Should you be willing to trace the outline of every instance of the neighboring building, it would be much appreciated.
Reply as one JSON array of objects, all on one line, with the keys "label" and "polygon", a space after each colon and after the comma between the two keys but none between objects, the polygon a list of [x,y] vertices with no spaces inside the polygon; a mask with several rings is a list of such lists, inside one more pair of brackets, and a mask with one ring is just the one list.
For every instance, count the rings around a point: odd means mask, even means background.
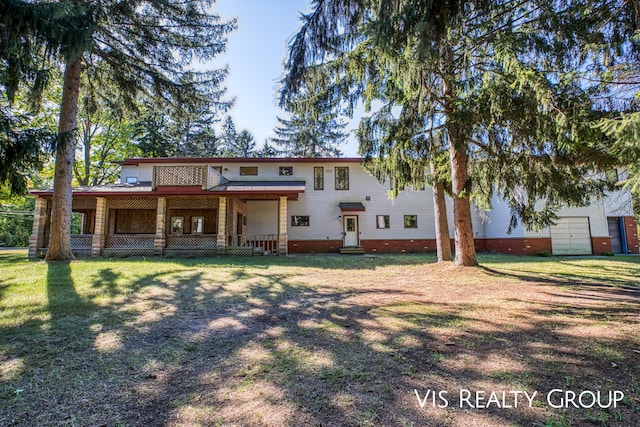
[{"label": "neighboring building", "polygon": [[[360,158],[313,159],[309,158],[133,158],[121,162],[121,184],[75,188],[73,192],[73,211],[81,223],[81,233],[72,235],[72,248],[77,255],[180,255],[326,253],[401,253],[436,251],[432,189],[403,189],[394,201],[387,197],[388,188],[363,170]],[[521,226],[506,235],[510,214],[508,204],[496,198],[490,212],[472,211],[476,249],[524,255],[546,251],[555,254],[639,253],[638,237],[628,192],[619,192],[588,207],[561,209],[558,224],[539,233],[528,232]],[[47,249],[52,190],[31,191],[36,198],[35,217],[29,252],[30,258]]]}]

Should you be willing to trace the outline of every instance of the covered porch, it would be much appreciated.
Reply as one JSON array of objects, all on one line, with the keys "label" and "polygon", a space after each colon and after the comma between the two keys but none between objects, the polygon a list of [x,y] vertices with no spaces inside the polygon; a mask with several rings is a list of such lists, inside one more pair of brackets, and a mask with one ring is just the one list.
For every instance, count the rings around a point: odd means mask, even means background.
[{"label": "covered porch", "polygon": [[[75,218],[75,233],[71,235],[71,249],[76,256],[148,256],[159,255],[185,257],[231,255],[241,256],[262,255],[287,255],[287,208],[289,199],[297,199],[297,193],[275,191],[269,194],[252,192],[251,188],[223,190],[226,194],[203,194],[204,190],[183,194],[177,191],[135,188],[120,185],[111,187],[111,194],[93,194],[82,189],[74,189],[72,212]],[[42,191],[33,193],[37,197],[28,257],[35,258],[46,254],[50,233],[51,193]],[[269,201],[273,209],[265,214],[277,219],[268,233],[250,233],[247,226],[248,204],[254,201]],[[127,188],[129,195],[115,189]]]}]

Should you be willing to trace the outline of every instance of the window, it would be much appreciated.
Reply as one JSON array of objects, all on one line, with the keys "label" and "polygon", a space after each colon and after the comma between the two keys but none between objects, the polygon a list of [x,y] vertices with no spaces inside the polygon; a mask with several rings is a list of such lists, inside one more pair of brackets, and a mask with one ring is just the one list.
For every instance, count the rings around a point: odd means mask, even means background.
[{"label": "window", "polygon": [[417,228],[417,215],[405,215],[404,218],[404,228]]},{"label": "window", "polygon": [[390,219],[389,215],[377,215],[376,218],[376,228],[381,229],[389,229],[390,227]]},{"label": "window", "polygon": [[349,167],[335,167],[335,190],[349,190]]},{"label": "window", "polygon": [[203,234],[204,232],[204,217],[202,216],[195,216],[191,218],[191,233],[194,234]]},{"label": "window", "polygon": [[212,169],[216,170],[218,173],[222,174],[222,166],[213,166]]},{"label": "window", "polygon": [[184,217],[172,217],[171,220],[171,234],[183,234],[184,228]]},{"label": "window", "polygon": [[136,184],[138,182],[138,178],[136,177],[126,177],[125,179],[127,184]]},{"label": "window", "polygon": [[324,168],[322,167],[314,167],[314,190],[324,190]]},{"label": "window", "polygon": [[279,175],[282,176],[291,176],[293,173],[293,167],[289,166],[283,166],[279,167]]},{"label": "window", "polygon": [[294,226],[309,226],[309,216],[297,216],[293,215],[295,216],[291,216],[291,225]]},{"label": "window", "polygon": [[254,176],[258,175],[258,167],[240,167],[240,175],[243,176]]}]

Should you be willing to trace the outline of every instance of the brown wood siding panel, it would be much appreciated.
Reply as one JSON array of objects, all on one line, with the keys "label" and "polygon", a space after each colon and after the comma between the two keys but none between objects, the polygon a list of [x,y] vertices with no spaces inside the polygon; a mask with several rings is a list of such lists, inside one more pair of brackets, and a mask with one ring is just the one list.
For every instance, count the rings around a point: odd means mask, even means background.
[{"label": "brown wood siding panel", "polygon": [[156,209],[116,209],[115,212],[115,234],[154,234],[156,225]]}]

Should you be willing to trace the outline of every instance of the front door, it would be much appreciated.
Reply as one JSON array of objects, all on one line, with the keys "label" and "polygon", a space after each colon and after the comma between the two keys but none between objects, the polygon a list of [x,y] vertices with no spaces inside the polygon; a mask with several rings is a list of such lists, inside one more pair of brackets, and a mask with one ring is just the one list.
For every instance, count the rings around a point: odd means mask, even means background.
[{"label": "front door", "polygon": [[353,247],[358,246],[358,216],[343,216],[344,232],[344,247]]}]

